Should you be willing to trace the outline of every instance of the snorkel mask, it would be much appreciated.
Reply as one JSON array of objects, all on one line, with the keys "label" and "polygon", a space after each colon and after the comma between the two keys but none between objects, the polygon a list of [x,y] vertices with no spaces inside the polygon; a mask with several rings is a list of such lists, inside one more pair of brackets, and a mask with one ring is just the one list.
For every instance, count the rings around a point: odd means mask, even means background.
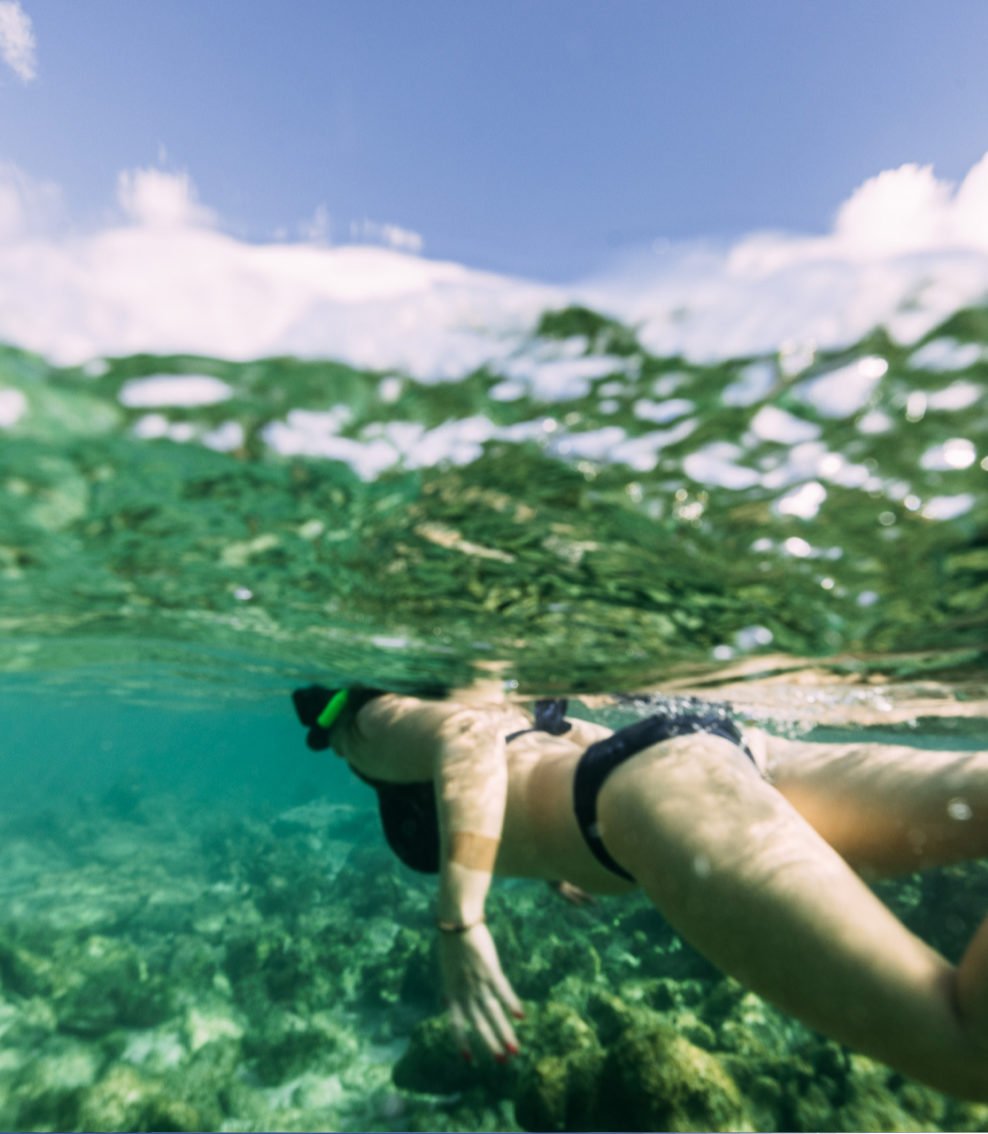
[{"label": "snorkel mask", "polygon": [[324,750],[330,747],[330,731],[348,705],[351,694],[350,689],[332,690],[314,685],[293,691],[292,698],[298,719],[308,730],[306,741],[308,748],[318,751]]}]

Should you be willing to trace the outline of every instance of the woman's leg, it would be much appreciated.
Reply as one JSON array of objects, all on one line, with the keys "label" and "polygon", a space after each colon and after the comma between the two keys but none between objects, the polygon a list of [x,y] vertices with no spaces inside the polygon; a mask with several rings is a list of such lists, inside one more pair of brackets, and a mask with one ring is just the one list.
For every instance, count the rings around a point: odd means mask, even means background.
[{"label": "woman's leg", "polygon": [[837,745],[789,741],[765,735],[771,782],[832,846],[856,868],[873,875],[895,874],[966,859],[988,856],[988,752],[937,752],[902,746],[867,744]]},{"label": "woman's leg", "polygon": [[940,1089],[970,1098],[988,1099],[988,934],[982,929],[962,963],[962,975],[904,927],[825,840],[731,743],[715,737],[696,735],[663,743],[618,767],[603,786],[598,802],[599,829],[611,854],[632,873],[673,926],[719,967],[812,1027]]}]

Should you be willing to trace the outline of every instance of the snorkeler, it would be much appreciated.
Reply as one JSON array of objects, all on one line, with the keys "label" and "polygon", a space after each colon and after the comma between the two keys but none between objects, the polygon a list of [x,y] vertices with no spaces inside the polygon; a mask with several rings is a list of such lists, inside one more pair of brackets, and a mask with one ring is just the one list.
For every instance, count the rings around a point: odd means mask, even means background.
[{"label": "snorkeler", "polygon": [[562,881],[590,893],[621,894],[640,887],[674,928],[713,963],[805,1024],[940,1090],[988,1102],[988,920],[981,925],[956,968],[909,931],[861,880],[988,855],[988,753],[933,752],[892,745],[800,743],[745,729],[711,708],[646,718],[616,732],[590,721],[565,718],[565,701],[540,702],[533,722],[519,706],[428,700],[370,690],[329,691],[313,686],[293,694],[311,748],[332,748],[377,792],[387,842],[408,866],[439,874],[437,921],[444,992],[452,1025],[465,1052],[472,1032],[495,1058],[504,1059],[519,1047],[511,1019],[522,1017],[522,1006],[504,974],[483,913],[492,874]]}]

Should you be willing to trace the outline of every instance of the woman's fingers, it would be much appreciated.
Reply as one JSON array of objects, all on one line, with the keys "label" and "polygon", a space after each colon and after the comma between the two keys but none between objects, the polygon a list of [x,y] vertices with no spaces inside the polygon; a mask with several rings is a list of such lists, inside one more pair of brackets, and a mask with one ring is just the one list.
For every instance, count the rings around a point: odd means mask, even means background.
[{"label": "woman's fingers", "polygon": [[524,1012],[522,1004],[498,964],[490,973],[490,980],[495,992],[501,1003],[517,1018],[524,1018]]},{"label": "woman's fingers", "polygon": [[479,936],[476,945],[483,968],[484,979],[493,989],[495,994],[510,1012],[519,1017],[524,1014],[521,1004],[504,974],[492,939],[488,933],[487,936]]},{"label": "woman's fingers", "polygon": [[492,1053],[496,1055],[512,1054],[518,1050],[518,1042],[517,1037],[501,1003],[497,997],[493,989],[486,989],[482,992],[479,1004],[486,1018],[498,1041],[497,1051],[492,1049]]},{"label": "woman's fingers", "polygon": [[482,1002],[477,1000],[472,1000],[468,1008],[469,1018],[475,1030],[488,1051],[496,1057],[504,1054],[504,1047],[497,1035]]},{"label": "woman's fingers", "polygon": [[503,1058],[516,1053],[520,1049],[517,1036],[501,1002],[492,987],[481,987],[466,994],[461,1002],[450,1004],[449,1018],[460,1048],[464,1053],[470,1052],[468,1035],[471,1031],[478,1036],[486,1049],[496,1058]]},{"label": "woman's fingers", "polygon": [[522,1006],[502,971],[494,943],[485,925],[481,924],[471,930],[469,934],[443,939],[440,953],[444,981],[447,991],[450,1021],[462,1052],[469,1057],[469,1037],[473,1032],[496,1059],[504,1059],[518,1051],[518,1041],[508,1014],[520,1018],[524,1015]]}]

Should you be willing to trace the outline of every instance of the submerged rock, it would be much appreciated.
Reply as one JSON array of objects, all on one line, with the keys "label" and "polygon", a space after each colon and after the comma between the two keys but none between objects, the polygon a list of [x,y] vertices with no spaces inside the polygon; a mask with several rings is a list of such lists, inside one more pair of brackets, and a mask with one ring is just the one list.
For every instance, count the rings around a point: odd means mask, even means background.
[{"label": "submerged rock", "polygon": [[353,1037],[324,1012],[303,1015],[273,1008],[265,1017],[256,1021],[244,1037],[244,1052],[251,1070],[262,1084],[276,1084],[292,1078],[306,1071],[350,1062],[358,1056],[357,1044]]},{"label": "submerged rock", "polygon": [[595,1031],[575,1010],[565,1004],[549,1002],[538,1014],[534,1024],[533,1054],[527,1055],[523,1063],[515,1098],[515,1112],[518,1123],[524,1130],[580,1130],[593,1129],[599,1109],[600,1078],[605,1056]]},{"label": "submerged rock", "polygon": [[54,1126],[60,1129],[78,1129],[80,1104],[84,1092],[97,1078],[105,1060],[105,1054],[94,1046],[72,1039],[60,1037],[45,1046],[43,1053],[20,1068],[9,1085],[6,1105],[0,1107],[0,1126],[7,1129],[35,1129],[41,1126]]},{"label": "submerged rock", "polygon": [[129,942],[93,935],[79,948],[61,959],[58,987],[52,999],[60,1030],[83,1035],[97,1035],[118,1027],[146,1027],[161,1021],[167,1016],[170,1005],[170,993],[163,975],[150,971],[143,953]]},{"label": "submerged rock", "polygon": [[407,1048],[394,1065],[392,1076],[395,1086],[408,1090],[436,1095],[450,1095],[466,1091],[478,1091],[495,1096],[509,1094],[514,1080],[513,1069],[493,1064],[489,1058],[477,1055],[467,1062],[460,1050],[445,1017],[430,1017],[416,1025],[411,1034]]},{"label": "submerged rock", "polygon": [[657,1020],[648,1025],[625,1029],[609,1047],[598,1087],[598,1096],[603,1102],[596,1118],[607,1128],[613,1130],[722,1131],[751,1128],[738,1087],[717,1057],[692,1044],[670,1027]]},{"label": "submerged rock", "polygon": [[361,970],[361,991],[371,1004],[393,1006],[400,1003],[422,1007],[434,1007],[438,999],[437,980],[438,962],[434,952],[434,934],[399,927],[386,953],[368,956]]},{"label": "submerged rock", "polygon": [[210,1098],[208,1092],[183,1092],[177,1077],[150,1075],[128,1065],[118,1064],[110,1069],[105,1076],[83,1094],[79,1111],[79,1124],[82,1129],[96,1131],[189,1131],[218,1129],[222,1121],[222,1113],[215,1095]]}]

